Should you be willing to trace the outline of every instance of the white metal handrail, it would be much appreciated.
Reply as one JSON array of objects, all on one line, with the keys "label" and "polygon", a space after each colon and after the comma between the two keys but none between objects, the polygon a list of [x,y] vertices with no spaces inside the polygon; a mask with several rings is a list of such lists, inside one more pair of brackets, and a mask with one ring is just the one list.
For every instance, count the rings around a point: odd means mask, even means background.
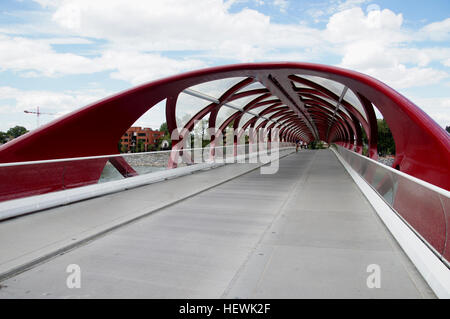
[{"label": "white metal handrail", "polygon": [[[149,155],[166,153],[179,152],[186,152],[200,150],[205,150],[225,148],[234,148],[234,144],[229,146],[221,146],[202,148],[189,148],[174,150],[169,150],[148,152],[128,153],[115,154],[94,156],[80,157],[69,158],[55,159],[44,160],[30,161],[16,162],[0,163],[0,167],[6,167],[26,165],[42,164],[62,162],[87,160],[96,159],[108,158],[123,157],[143,155]],[[282,142],[277,142],[280,144],[284,143],[288,145],[293,145],[292,143]],[[237,145],[237,147],[245,147],[249,144],[245,145]],[[254,144],[257,145],[257,143]]]}]

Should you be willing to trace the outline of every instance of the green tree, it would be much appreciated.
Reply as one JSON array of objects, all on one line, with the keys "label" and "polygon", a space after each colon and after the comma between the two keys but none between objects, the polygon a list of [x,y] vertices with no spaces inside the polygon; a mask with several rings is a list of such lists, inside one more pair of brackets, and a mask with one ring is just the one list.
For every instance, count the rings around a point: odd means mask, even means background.
[{"label": "green tree", "polygon": [[201,140],[202,147],[204,147],[210,143],[210,138],[208,135],[208,130],[209,124],[208,120],[204,119],[203,119],[196,123],[196,124],[192,132],[191,133],[192,138],[192,142],[194,141],[193,139],[197,138],[197,139]]},{"label": "green tree", "polygon": [[319,143],[315,140],[313,141],[308,144],[308,149],[317,149],[317,143]]},{"label": "green tree", "polygon": [[123,146],[121,142],[121,140],[119,140],[118,143],[118,153],[123,153]]},{"label": "green tree", "polygon": [[383,119],[377,119],[378,129],[378,141],[377,146],[378,152],[382,155],[387,155],[385,154],[394,155],[395,153],[395,143],[391,132],[385,120]]},{"label": "green tree", "polygon": [[450,132],[450,126],[446,126],[446,130],[449,134]]},{"label": "green tree", "polygon": [[16,126],[14,127],[9,129],[6,133],[7,136],[13,136],[11,137],[16,138],[28,132],[26,128],[22,126]]},{"label": "green tree", "polygon": [[169,133],[168,127],[166,122],[163,122],[160,126],[159,131],[164,132],[164,135],[166,135],[170,136],[170,131]]},{"label": "green tree", "polygon": [[362,139],[363,145],[368,145],[368,139],[367,135],[363,126],[361,124]]},{"label": "green tree", "polygon": [[156,145],[157,145],[156,148],[157,151],[161,150],[161,146],[163,141],[165,140],[168,141],[169,145],[168,149],[169,148],[170,149],[172,145],[171,136],[166,122],[163,122],[160,126],[159,130],[160,132],[164,132],[164,135],[157,140]]},{"label": "green tree", "polygon": [[5,132],[0,131],[0,144],[1,144],[5,143],[8,136],[7,135]]},{"label": "green tree", "polygon": [[137,143],[137,148],[136,152],[143,152],[145,151],[145,147],[144,142],[142,139],[139,139]]}]

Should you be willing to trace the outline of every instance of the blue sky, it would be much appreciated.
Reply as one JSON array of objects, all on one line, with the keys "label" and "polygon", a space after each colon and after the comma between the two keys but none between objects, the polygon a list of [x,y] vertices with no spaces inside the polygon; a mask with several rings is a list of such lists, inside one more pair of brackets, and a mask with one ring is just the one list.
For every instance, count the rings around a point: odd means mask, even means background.
[{"label": "blue sky", "polygon": [[[264,61],[303,61],[335,65],[359,71],[378,78],[403,94],[424,110],[442,127],[450,124],[450,0],[415,1],[393,0],[326,0],[320,1],[292,0],[166,0],[162,1],[114,0],[1,0],[0,5],[0,131],[19,124],[33,130],[36,126],[36,118],[23,112],[40,107],[41,111],[55,114],[41,116],[41,125],[59,116],[109,95],[158,78],[194,69],[232,63]],[[160,108],[138,120],[137,125],[156,127],[165,119]]]}]

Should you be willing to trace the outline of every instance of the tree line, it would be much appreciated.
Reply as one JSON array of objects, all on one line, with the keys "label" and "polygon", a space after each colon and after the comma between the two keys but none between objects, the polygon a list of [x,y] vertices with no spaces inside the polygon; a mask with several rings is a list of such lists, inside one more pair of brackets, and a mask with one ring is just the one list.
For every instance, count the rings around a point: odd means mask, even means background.
[{"label": "tree line", "polygon": [[24,127],[22,126],[16,126],[12,128],[11,128],[5,132],[1,131],[0,132],[0,144],[3,144],[26,133],[29,131]]},{"label": "tree line", "polygon": [[[377,149],[380,156],[391,155],[395,155],[395,144],[393,136],[385,120],[383,119],[377,119],[378,133]],[[368,139],[364,128],[362,128],[363,150],[363,154],[366,155],[368,154]]]}]

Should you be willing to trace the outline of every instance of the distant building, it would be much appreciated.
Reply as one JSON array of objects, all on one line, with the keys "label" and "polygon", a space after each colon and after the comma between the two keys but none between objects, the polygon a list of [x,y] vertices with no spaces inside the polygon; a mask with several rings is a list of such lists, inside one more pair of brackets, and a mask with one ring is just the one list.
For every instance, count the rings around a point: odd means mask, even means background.
[{"label": "distant building", "polygon": [[146,151],[157,145],[159,139],[164,136],[164,132],[158,131],[154,131],[150,128],[134,127],[130,127],[122,137],[121,136],[120,142],[122,146],[122,151],[128,152],[133,151],[137,152]]}]

